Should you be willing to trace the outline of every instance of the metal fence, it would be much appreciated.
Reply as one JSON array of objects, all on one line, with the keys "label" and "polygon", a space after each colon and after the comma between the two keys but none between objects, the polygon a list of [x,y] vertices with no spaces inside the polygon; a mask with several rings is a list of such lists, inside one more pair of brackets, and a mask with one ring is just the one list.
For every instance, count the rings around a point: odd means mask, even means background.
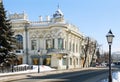
[{"label": "metal fence", "polygon": [[12,67],[0,67],[0,73],[4,73],[17,72],[23,71],[32,70],[33,68],[33,66],[23,66],[19,67],[21,66],[17,67],[19,66],[16,66]]}]

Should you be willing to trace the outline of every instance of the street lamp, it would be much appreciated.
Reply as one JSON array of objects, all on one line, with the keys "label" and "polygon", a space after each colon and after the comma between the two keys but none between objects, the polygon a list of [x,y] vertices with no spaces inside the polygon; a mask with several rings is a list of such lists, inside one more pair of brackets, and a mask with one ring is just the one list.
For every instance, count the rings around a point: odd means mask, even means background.
[{"label": "street lamp", "polygon": [[111,48],[112,42],[114,35],[113,35],[111,30],[109,30],[108,34],[106,36],[109,47],[109,82],[113,82],[112,81],[111,68]]},{"label": "street lamp", "polygon": [[40,73],[40,50],[38,50],[38,73]]}]

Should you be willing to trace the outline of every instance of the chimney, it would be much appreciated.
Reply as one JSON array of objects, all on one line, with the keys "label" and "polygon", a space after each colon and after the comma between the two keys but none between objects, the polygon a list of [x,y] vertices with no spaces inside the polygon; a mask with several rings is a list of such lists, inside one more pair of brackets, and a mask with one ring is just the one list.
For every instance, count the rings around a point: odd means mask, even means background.
[{"label": "chimney", "polygon": [[50,16],[46,16],[46,21],[50,21]]}]

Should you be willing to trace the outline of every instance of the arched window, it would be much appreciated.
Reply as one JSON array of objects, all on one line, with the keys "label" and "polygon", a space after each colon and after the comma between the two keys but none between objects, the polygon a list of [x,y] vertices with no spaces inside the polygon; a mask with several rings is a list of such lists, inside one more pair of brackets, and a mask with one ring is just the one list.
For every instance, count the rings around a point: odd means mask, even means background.
[{"label": "arched window", "polygon": [[23,49],[23,39],[22,35],[18,35],[14,36],[16,37],[17,45],[18,50],[19,49]]}]

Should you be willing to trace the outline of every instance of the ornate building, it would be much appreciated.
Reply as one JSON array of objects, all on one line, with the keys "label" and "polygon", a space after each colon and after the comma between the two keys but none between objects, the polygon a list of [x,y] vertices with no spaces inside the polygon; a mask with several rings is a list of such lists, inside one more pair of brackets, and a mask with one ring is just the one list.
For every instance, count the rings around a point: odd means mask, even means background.
[{"label": "ornate building", "polygon": [[[65,21],[64,16],[64,15],[59,8],[58,8],[56,12],[52,15],[54,16],[50,18],[48,15],[46,18],[46,20],[43,20],[41,15],[39,18],[41,19],[39,21],[33,22],[32,22],[27,19],[27,15],[25,13],[17,14],[18,13],[13,14],[9,14],[9,16],[8,16],[12,23],[13,29],[15,33],[15,36],[17,40],[17,50],[15,51],[18,56],[19,60],[18,64],[19,63],[20,64],[24,63],[32,65],[38,65],[38,63],[42,64],[43,65],[49,65],[52,67],[54,67],[60,69],[79,68],[83,67],[83,64],[86,57],[86,67],[90,66],[91,61],[94,60],[95,60],[95,56],[93,52],[96,48],[95,43],[96,45],[96,41],[90,38],[89,39],[90,46],[89,44],[88,48],[89,46],[89,51],[84,52],[85,49],[84,49],[87,44],[86,40],[88,40],[86,36],[79,32],[79,29],[75,26]],[[85,53],[87,52],[88,56],[85,56]]]}]

